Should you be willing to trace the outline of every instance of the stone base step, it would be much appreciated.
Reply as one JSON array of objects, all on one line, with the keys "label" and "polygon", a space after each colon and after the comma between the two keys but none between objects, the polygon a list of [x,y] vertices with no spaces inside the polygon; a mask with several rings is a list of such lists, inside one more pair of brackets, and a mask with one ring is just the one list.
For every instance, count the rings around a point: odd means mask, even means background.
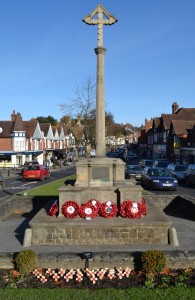
[{"label": "stone base step", "polygon": [[98,217],[91,220],[87,220],[80,218],[68,219],[63,216],[57,218],[55,217],[48,216],[47,209],[43,209],[33,218],[29,224],[32,231],[32,237],[31,244],[34,245],[135,245],[168,245],[168,230],[171,226],[172,222],[154,203],[151,199],[146,202],[147,215],[139,219],[133,219],[118,217],[107,219],[102,217]]}]

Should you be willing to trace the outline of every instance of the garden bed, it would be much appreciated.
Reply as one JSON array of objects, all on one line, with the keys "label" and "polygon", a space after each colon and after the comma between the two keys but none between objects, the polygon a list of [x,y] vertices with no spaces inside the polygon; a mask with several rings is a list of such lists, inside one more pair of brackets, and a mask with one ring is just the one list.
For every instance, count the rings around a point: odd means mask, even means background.
[{"label": "garden bed", "polygon": [[176,269],[178,270],[166,269],[160,273],[156,274],[132,271],[128,268],[107,269],[107,268],[96,270],[87,269],[87,268],[85,269],[70,270],[58,269],[35,269],[34,272],[24,276],[14,269],[0,269],[0,288],[47,288],[51,289],[58,288],[99,289],[106,288],[115,288],[119,289],[134,288],[165,288],[182,287],[195,288],[195,269]]}]

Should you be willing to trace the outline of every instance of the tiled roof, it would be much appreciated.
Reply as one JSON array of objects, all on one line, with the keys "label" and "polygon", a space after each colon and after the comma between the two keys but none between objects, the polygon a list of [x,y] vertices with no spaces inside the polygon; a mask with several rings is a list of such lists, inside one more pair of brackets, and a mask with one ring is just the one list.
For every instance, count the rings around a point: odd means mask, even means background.
[{"label": "tiled roof", "polygon": [[148,120],[147,122],[143,128],[144,129],[147,131],[148,130],[151,128],[152,128],[153,121],[152,118],[149,122]]},{"label": "tiled roof", "polygon": [[189,121],[177,120],[173,120],[172,123],[173,128],[175,133],[177,136],[186,135],[188,134],[188,130],[193,128],[195,125],[195,121]]},{"label": "tiled roof", "polygon": [[11,131],[12,133],[12,128],[13,122],[11,121],[0,121],[0,127],[2,128],[2,132],[0,134],[0,138],[6,138],[10,137]]},{"label": "tiled roof", "polygon": [[13,117],[12,120],[8,121],[0,121],[0,127],[2,128],[2,132],[0,133],[0,137],[6,137],[6,138],[10,137],[12,132],[15,131],[25,131],[25,127],[20,113],[15,114],[15,112],[13,112],[12,117]]},{"label": "tiled roof", "polygon": [[154,128],[158,128],[159,127],[161,122],[161,118],[157,117],[155,117],[154,119],[153,117],[153,122]]},{"label": "tiled roof", "polygon": [[33,118],[29,121],[23,121],[25,130],[26,130],[26,137],[28,138],[32,137],[35,131],[38,121],[34,118]]},{"label": "tiled roof", "polygon": [[162,114],[161,119],[162,117],[162,120],[165,130],[170,129],[171,121],[177,119],[179,119],[178,115],[174,114]]},{"label": "tiled roof", "polygon": [[169,129],[171,124],[171,121],[174,120],[185,120],[189,121],[190,120],[194,120],[195,122],[195,108],[181,108],[174,114],[162,114],[161,118],[162,118],[164,126],[165,129]]},{"label": "tiled roof", "polygon": [[49,129],[51,125],[50,123],[39,123],[40,125],[41,132],[42,130],[44,132],[44,136],[47,136],[49,131]]},{"label": "tiled roof", "polygon": [[195,120],[195,108],[182,108],[178,110],[176,114],[177,115],[181,118],[179,119],[191,120]]}]

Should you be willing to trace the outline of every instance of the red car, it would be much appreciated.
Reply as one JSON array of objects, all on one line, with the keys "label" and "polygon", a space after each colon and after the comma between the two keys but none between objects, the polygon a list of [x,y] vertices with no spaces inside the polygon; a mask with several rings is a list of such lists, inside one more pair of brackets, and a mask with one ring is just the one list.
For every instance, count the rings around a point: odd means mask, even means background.
[{"label": "red car", "polygon": [[28,180],[43,180],[49,177],[50,175],[50,171],[46,166],[42,165],[27,165],[23,172],[23,179]]}]

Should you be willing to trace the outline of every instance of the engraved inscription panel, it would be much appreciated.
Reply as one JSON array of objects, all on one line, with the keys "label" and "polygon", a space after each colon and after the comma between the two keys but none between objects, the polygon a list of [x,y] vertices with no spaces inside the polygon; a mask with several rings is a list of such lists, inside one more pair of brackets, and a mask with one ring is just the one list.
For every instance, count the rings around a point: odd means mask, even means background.
[{"label": "engraved inscription panel", "polygon": [[110,181],[109,174],[109,168],[107,167],[92,167],[92,179],[93,181],[98,180],[103,181],[105,182]]}]

